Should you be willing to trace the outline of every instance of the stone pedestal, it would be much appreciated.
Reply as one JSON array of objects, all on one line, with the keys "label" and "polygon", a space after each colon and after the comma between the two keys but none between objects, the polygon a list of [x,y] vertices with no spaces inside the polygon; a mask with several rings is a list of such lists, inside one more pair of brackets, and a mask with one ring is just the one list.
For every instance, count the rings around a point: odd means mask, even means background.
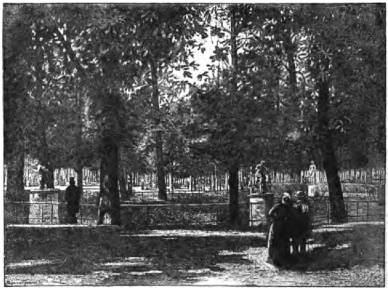
[{"label": "stone pedestal", "polygon": [[378,186],[377,198],[378,200],[378,205],[383,206],[385,205],[385,184],[382,184]]},{"label": "stone pedestal", "polygon": [[58,201],[59,203],[58,197],[59,191],[54,189],[45,189],[43,190],[32,190],[30,193],[30,203],[29,220],[29,224],[59,224],[58,205]]},{"label": "stone pedestal", "polygon": [[260,226],[265,224],[265,203],[264,199],[260,196],[256,194],[251,194],[253,195],[249,195],[249,226]]},{"label": "stone pedestal", "polygon": [[313,197],[315,196],[315,192],[320,192],[320,189],[318,185],[308,185],[307,194],[308,192],[308,197]]},{"label": "stone pedestal", "polygon": [[309,185],[306,183],[301,183],[299,187],[299,191],[304,191],[302,192],[307,193],[309,192],[308,189]]},{"label": "stone pedestal", "polygon": [[249,195],[249,209],[250,221],[249,226],[268,226],[270,223],[270,219],[268,215],[269,210],[273,207],[274,203],[274,193],[267,193],[263,195],[257,194]]}]

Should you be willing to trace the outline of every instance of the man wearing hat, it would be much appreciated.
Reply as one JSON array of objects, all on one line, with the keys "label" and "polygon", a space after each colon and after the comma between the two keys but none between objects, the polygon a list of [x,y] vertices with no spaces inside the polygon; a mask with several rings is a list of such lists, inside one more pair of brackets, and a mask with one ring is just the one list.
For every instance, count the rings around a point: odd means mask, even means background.
[{"label": "man wearing hat", "polygon": [[306,194],[302,191],[298,191],[295,195],[296,201],[293,206],[294,211],[295,209],[296,215],[292,232],[293,233],[292,237],[293,255],[304,255],[306,252],[306,243],[309,236],[310,236],[311,230],[310,208],[307,202]]},{"label": "man wearing hat", "polygon": [[79,207],[80,193],[79,187],[75,186],[75,182],[74,177],[70,177],[70,185],[66,188],[65,195],[65,199],[67,203],[68,221],[68,223],[72,224],[76,224],[77,223],[77,219],[76,215],[79,211]]}]

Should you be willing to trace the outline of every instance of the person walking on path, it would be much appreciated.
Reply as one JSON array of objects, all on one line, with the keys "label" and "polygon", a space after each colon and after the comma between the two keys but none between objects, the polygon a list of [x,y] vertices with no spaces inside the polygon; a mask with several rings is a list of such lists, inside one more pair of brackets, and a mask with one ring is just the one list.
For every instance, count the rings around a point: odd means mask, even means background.
[{"label": "person walking on path", "polygon": [[65,194],[65,199],[67,203],[68,223],[72,224],[76,224],[77,223],[77,219],[76,215],[79,211],[80,191],[79,187],[76,186],[75,183],[74,177],[70,177],[69,185],[66,189]]},{"label": "person walking on path", "polygon": [[272,220],[269,232],[268,239],[268,257],[267,262],[275,265],[281,267],[287,266],[288,261],[290,257],[290,233],[288,228],[292,205],[291,197],[289,193],[284,193],[282,197],[281,202],[273,206],[269,212],[269,216]]}]

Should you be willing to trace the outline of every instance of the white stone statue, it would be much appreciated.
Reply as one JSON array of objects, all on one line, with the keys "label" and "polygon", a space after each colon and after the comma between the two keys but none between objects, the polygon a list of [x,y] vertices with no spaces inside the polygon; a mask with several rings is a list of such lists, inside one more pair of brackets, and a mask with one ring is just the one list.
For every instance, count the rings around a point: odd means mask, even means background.
[{"label": "white stone statue", "polygon": [[316,164],[315,166],[314,161],[311,161],[309,169],[309,180],[310,184],[315,184],[316,182]]}]

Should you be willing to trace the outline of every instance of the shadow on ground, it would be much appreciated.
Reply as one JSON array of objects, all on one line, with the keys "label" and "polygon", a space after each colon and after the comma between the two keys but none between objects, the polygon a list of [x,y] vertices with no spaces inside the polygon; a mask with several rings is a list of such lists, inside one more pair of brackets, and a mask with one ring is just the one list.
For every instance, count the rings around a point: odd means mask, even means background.
[{"label": "shadow on ground", "polygon": [[[85,274],[99,272],[117,273],[118,277],[123,274],[141,277],[153,277],[155,282],[162,280],[164,276],[173,280],[194,281],[199,277],[213,271],[223,271],[217,265],[221,263],[238,264],[252,264],[253,262],[247,259],[245,253],[249,247],[264,247],[267,243],[262,235],[253,233],[241,236],[241,233],[233,232],[208,232],[190,230],[183,234],[178,231],[171,232],[167,235],[157,231],[153,233],[149,231],[135,232],[124,232],[104,227],[96,228],[6,228],[5,254],[6,274]],[[161,277],[157,281],[154,277]]]},{"label": "shadow on ground", "polygon": [[[265,268],[266,250],[265,234],[247,231],[185,230],[124,231],[120,228],[102,227],[55,227],[47,228],[31,227],[27,228],[13,227],[5,228],[5,275],[16,279],[25,276],[29,278],[43,276],[43,280],[48,276],[88,276],[92,279],[82,281],[83,285],[189,285],[219,277],[226,278],[233,277],[236,281],[240,280],[246,285],[271,284],[273,276],[281,276],[280,281],[291,275],[296,283],[304,287],[313,277],[317,284],[336,284],[320,278],[316,279],[314,274],[327,271],[329,278],[331,270],[351,268],[356,265],[384,265],[384,224],[378,225],[357,225],[344,230],[324,230],[316,235],[318,244],[312,248],[303,264],[295,265],[289,270],[283,271]],[[345,284],[351,285],[354,280],[350,278]],[[338,275],[338,280],[344,281],[342,275]],[[79,284],[66,281],[70,285]]]}]

